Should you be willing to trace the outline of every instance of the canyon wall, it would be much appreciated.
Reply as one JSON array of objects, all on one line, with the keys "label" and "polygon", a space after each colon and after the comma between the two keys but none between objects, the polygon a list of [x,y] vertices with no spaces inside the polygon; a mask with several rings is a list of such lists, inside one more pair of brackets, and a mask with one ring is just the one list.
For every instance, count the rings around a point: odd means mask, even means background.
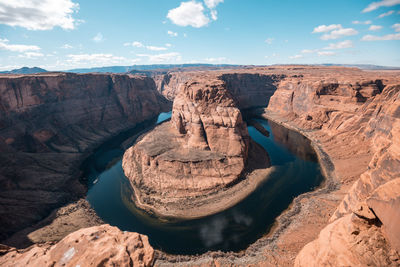
[{"label": "canyon wall", "polygon": [[55,208],[84,196],[87,187],[79,182],[81,162],[95,147],[111,137],[157,115],[161,111],[167,109],[169,105],[156,90],[154,81],[150,78],[121,75],[51,73],[47,74],[22,76],[0,76],[0,234],[0,239],[4,239],[11,234],[44,218]]},{"label": "canyon wall", "polygon": [[275,94],[271,98],[267,111],[271,114],[289,120],[290,124],[304,131],[313,131],[311,135],[324,146],[333,161],[338,181],[344,187],[351,187],[330,219],[330,224],[323,229],[316,240],[305,246],[296,259],[296,266],[359,266],[363,265],[384,266],[398,266],[399,254],[399,229],[396,222],[400,218],[398,180],[400,176],[399,132],[400,114],[400,86],[396,81],[373,79],[365,75],[356,79],[346,76],[332,77],[326,80],[316,80],[308,78],[288,78],[280,83]]},{"label": "canyon wall", "polygon": [[[179,152],[184,147],[210,152],[211,148],[205,124],[211,131],[211,136],[218,138],[220,132],[211,125],[219,121],[223,125],[240,125],[237,114],[217,107],[208,110],[208,96],[214,95],[212,87],[224,83],[232,99],[219,103],[235,103],[241,109],[269,105],[264,111],[264,117],[298,131],[311,140],[314,147],[320,149],[321,166],[328,166],[327,181],[321,188],[296,198],[291,208],[277,219],[278,223],[269,235],[262,237],[245,251],[237,254],[213,252],[197,256],[172,256],[159,253],[155,256],[155,266],[213,266],[217,265],[292,266],[398,266],[400,259],[399,249],[400,173],[400,80],[398,72],[367,72],[349,68],[293,66],[275,66],[229,71],[180,73],[173,72],[156,79],[157,89],[170,99],[178,99],[171,122],[160,125],[159,135],[141,137],[145,148],[154,155],[136,157],[148,172],[156,170],[161,165],[157,158],[168,150],[158,150],[158,144],[163,144],[169,149],[175,145],[164,136],[180,137]],[[10,116],[2,112],[0,149],[8,156],[2,156],[1,185],[1,206],[10,219],[2,215],[1,226],[6,225],[10,229],[12,220],[18,221],[20,215],[26,223],[39,218],[38,214],[44,210],[41,206],[54,206],[61,202],[58,197],[70,200],[71,194],[83,191],[82,186],[73,179],[72,165],[85,136],[108,135],[110,131],[90,131],[91,135],[80,134],[85,124],[77,129],[72,126],[64,130],[72,136],[70,142],[67,135],[55,138],[47,138],[53,135],[53,118],[49,132],[40,132],[41,127],[32,126],[27,130],[17,123],[11,124],[7,121]],[[9,86],[7,100],[1,97],[0,107],[3,112],[5,103],[12,100],[16,106],[23,104],[18,98],[21,93]],[[184,91],[185,86],[200,86],[210,88],[208,92]],[[34,114],[39,126],[42,113],[23,113],[28,123]],[[4,135],[8,130],[13,124],[19,137],[14,140],[12,134]],[[189,173],[184,167],[176,169],[175,164],[169,170],[175,175],[177,171]],[[113,116],[122,117],[116,111],[110,118],[109,125],[121,125],[113,121]],[[164,158],[166,163],[177,160],[167,153]],[[0,262],[13,262],[8,252]],[[15,167],[17,162],[25,162],[25,167],[19,169]],[[135,158],[131,148],[128,152],[129,160]],[[100,106],[92,105],[91,110],[102,110]],[[29,173],[46,173],[43,177]],[[162,103],[155,93],[155,102]],[[222,149],[215,138],[217,150]],[[245,150],[241,149],[233,151],[242,154]],[[93,116],[99,122],[102,115]],[[233,130],[227,128],[222,135]],[[63,190],[50,191],[50,187]],[[154,190],[148,190],[148,194],[154,194]],[[10,197],[15,191],[18,197]],[[86,96],[85,101],[90,103],[90,98]],[[39,154],[31,151],[46,151]],[[85,121],[90,124],[93,120],[89,119]],[[19,153],[17,147],[23,148]],[[74,114],[75,110],[67,110]],[[178,186],[188,186],[182,183]]]},{"label": "canyon wall", "polygon": [[217,71],[213,72],[201,71],[194,72],[189,71],[185,72],[171,72],[161,75],[154,75],[154,77],[158,91],[164,95],[167,99],[172,100],[177,96],[180,91],[184,89],[186,83],[192,81],[197,81],[205,79],[207,77],[211,80],[218,79],[225,82],[226,87],[234,97],[238,108],[242,110],[245,109],[259,107],[265,107],[268,105],[270,97],[274,94],[276,87],[283,78],[285,78],[285,74],[273,74],[255,73],[251,71],[245,72],[241,70],[234,71],[228,70],[223,72]]}]

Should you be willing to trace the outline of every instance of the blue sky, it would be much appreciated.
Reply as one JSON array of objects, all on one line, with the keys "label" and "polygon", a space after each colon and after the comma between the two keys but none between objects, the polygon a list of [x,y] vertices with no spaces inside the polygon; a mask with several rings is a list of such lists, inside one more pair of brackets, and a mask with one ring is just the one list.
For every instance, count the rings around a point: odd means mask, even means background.
[{"label": "blue sky", "polygon": [[307,64],[330,63],[355,64],[372,64],[392,66],[400,66],[400,0],[259,0],[195,0],[191,1],[159,0],[0,0],[0,70],[12,69],[24,66],[38,66],[51,70],[63,70],[81,67],[93,67],[119,65],[181,63],[202,63],[255,64],[259,65],[278,64]]}]

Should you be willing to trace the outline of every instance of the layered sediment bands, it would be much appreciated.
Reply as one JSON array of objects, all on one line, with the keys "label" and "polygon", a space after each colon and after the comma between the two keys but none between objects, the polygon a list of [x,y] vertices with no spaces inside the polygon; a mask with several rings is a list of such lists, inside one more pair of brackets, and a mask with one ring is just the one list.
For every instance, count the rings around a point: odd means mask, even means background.
[{"label": "layered sediment bands", "polygon": [[154,75],[154,78],[158,91],[163,95],[169,100],[173,101],[173,100],[180,90],[184,87],[185,83],[191,79],[193,75],[193,73],[189,72],[190,73],[182,72],[168,72],[168,73],[160,75]]},{"label": "layered sediment bands", "polygon": [[[18,251],[14,249],[8,248],[8,253],[0,258],[0,266],[69,266],[73,267],[78,266],[151,266],[154,260],[154,250],[150,245],[147,236],[136,233],[126,232],[122,232],[118,228],[107,225],[103,225],[82,229],[70,234],[54,245],[48,243],[39,245],[35,245],[23,251]],[[7,247],[3,249],[7,252]]]},{"label": "layered sediment bands", "polygon": [[[323,188],[303,195],[295,199],[290,209],[277,219],[278,223],[268,236],[263,237],[245,251],[237,254],[233,253],[212,252],[197,256],[172,256],[157,252],[154,264],[158,266],[213,266],[217,265],[290,266],[330,266],[347,265],[398,266],[400,261],[398,220],[399,204],[398,186],[399,172],[399,109],[399,72],[361,71],[357,69],[330,67],[284,66],[250,68],[232,71],[224,70],[209,72],[190,72],[192,82],[196,81],[207,84],[206,79],[213,81],[218,77],[227,75],[225,83],[233,99],[240,100],[240,95],[245,96],[248,89],[241,86],[252,83],[248,79],[264,76],[258,81],[268,81],[267,85],[253,84],[260,91],[251,95],[263,95],[262,89],[269,91],[265,95],[273,93],[263,116],[285,126],[297,130],[310,139],[320,158],[322,167],[327,166],[327,179]],[[141,139],[150,141],[146,146],[152,149],[151,142],[159,142],[167,147],[179,141],[179,145],[189,146],[188,134],[179,134],[178,130],[194,132],[199,129],[199,122],[193,127],[180,122],[179,117],[175,117],[177,128],[172,123],[160,125],[159,137],[146,135]],[[189,80],[171,77],[166,79],[163,93],[171,99],[175,98]],[[11,140],[2,139],[1,150],[13,152],[13,157],[5,157],[4,166],[18,163],[17,153],[10,144]],[[157,156],[140,156],[137,161],[149,171],[157,170]],[[201,133],[191,143],[199,145],[197,149],[210,154],[211,150],[200,150],[207,147],[208,139]],[[1,171],[1,188],[15,189],[15,182],[10,182],[8,171]],[[34,189],[34,198],[57,202],[59,197],[65,196],[59,192],[48,197]],[[58,153],[47,154],[50,161],[60,168],[59,161],[70,162],[75,156],[57,158]],[[276,131],[271,123],[272,133],[284,144],[288,138],[298,138]],[[23,157],[26,167],[13,171],[30,173],[30,166],[36,165],[34,157],[29,158],[32,163]],[[33,198],[26,189],[19,199],[26,206],[31,204],[23,198]],[[37,206],[25,210],[24,217],[38,214]],[[144,195],[156,196],[160,189],[149,190],[143,189]],[[252,158],[252,142],[250,142],[247,162],[254,162],[257,157]],[[180,137],[173,142],[164,142],[169,134]],[[147,150],[163,156],[166,150]],[[6,125],[8,117],[2,116],[0,125]],[[44,132],[36,136],[44,139],[50,133]],[[56,181],[51,188],[65,188]],[[9,207],[7,215],[16,217]],[[132,160],[134,155],[131,148],[125,156],[130,154]],[[255,107],[259,105],[258,99],[253,98]],[[174,160],[166,161],[162,164],[173,164]],[[1,111],[6,102],[2,97]],[[47,163],[46,169],[56,169]],[[240,93],[232,88],[240,87]],[[189,172],[182,167],[181,173]],[[172,71],[172,76],[181,74]],[[174,174],[178,171],[171,167]],[[58,182],[60,176],[54,176]],[[11,96],[19,95],[18,91]]]},{"label": "layered sediment bands", "polygon": [[276,91],[276,87],[281,80],[285,78],[285,74],[269,74],[247,73],[235,73],[231,74],[224,74],[219,77],[226,82],[227,89],[234,95],[240,109],[246,109],[258,107],[264,107],[268,105],[270,98],[274,93]]},{"label": "layered sediment bands", "polygon": [[[332,223],[322,230],[318,238],[303,249],[297,257],[295,266],[352,265],[398,266],[398,254],[395,249],[399,241],[391,237],[400,234],[389,218],[397,218],[399,212],[395,212],[389,217],[388,215],[396,205],[397,193],[382,189],[385,193],[387,199],[383,198],[383,194],[373,193],[378,187],[399,177],[400,173],[400,156],[398,147],[400,98],[400,87],[392,83],[397,80],[372,79],[366,75],[354,79],[345,75],[318,81],[302,77],[288,78],[281,82],[268,107],[268,112],[290,120],[290,124],[304,131],[314,130],[309,135],[320,142],[333,161],[338,181],[343,184],[344,189],[354,183],[330,220]],[[373,205],[380,211],[380,215],[374,211]],[[373,194],[375,200],[368,200]]]},{"label": "layered sediment bands", "polygon": [[[365,111],[374,110],[368,114],[364,114],[364,118],[369,119],[365,128],[359,135],[363,138],[370,140],[370,148],[373,155],[367,169],[352,186],[331,219],[332,224],[327,226],[321,233],[318,239],[304,248],[297,258],[296,265],[301,266],[310,266],[306,261],[310,258],[318,255],[316,265],[343,264],[342,260],[347,261],[354,265],[398,266],[400,249],[398,221],[400,217],[400,211],[399,207],[400,195],[398,180],[400,176],[400,112],[400,85],[388,85],[383,89],[382,93],[365,106]],[[341,246],[354,248],[340,257],[329,254],[326,250],[334,250]],[[336,233],[336,228],[331,227],[347,228],[352,227],[361,233],[360,237],[355,237],[353,232]],[[351,217],[363,222],[369,227],[358,229],[358,221],[346,219]],[[358,240],[367,234],[370,238],[367,244]],[[326,235],[333,235],[328,244],[322,243]],[[374,227],[370,222],[374,222],[379,227]]]},{"label": "layered sediment bands", "polygon": [[86,187],[79,182],[80,173],[79,166],[85,156],[96,146],[108,138],[139,123],[154,117],[167,106],[166,101],[157,91],[153,80],[149,78],[118,75],[50,73],[46,74],[25,76],[4,76],[0,78],[0,193],[0,238],[3,239],[21,229],[32,225],[45,217],[55,208],[85,195]]},{"label": "layered sediment bands", "polygon": [[274,93],[279,82],[286,77],[286,74],[265,73],[256,73],[249,71],[238,70],[234,73],[231,69],[226,71],[203,71],[172,72],[162,75],[154,75],[154,77],[158,91],[164,95],[167,99],[172,100],[178,95],[180,91],[184,89],[186,83],[192,80],[195,81],[204,79],[204,77],[209,77],[212,79],[218,79],[224,81],[226,85],[226,87],[235,98],[237,106],[240,110],[258,107],[267,107],[270,98]]},{"label": "layered sediment bands", "polygon": [[[161,216],[182,217],[188,218],[205,216],[227,208],[238,201],[243,197],[225,196],[226,205],[218,205],[207,199],[226,188],[235,184],[243,175],[245,170],[250,147],[252,148],[252,154],[256,151],[261,152],[260,157],[264,159],[263,166],[268,166],[268,159],[261,147],[254,143],[250,146],[250,141],[246,125],[234,100],[223,81],[216,79],[212,80],[208,79],[194,82],[187,82],[185,88],[175,97],[171,121],[157,127],[146,135],[125,153],[123,160],[123,168],[135,191],[136,202],[138,206],[156,213]],[[209,209],[203,208],[209,204]]]}]

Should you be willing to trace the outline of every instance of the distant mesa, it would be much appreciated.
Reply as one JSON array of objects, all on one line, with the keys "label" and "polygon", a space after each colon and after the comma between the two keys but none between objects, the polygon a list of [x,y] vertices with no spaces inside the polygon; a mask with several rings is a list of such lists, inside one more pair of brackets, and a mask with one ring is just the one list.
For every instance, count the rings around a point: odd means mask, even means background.
[{"label": "distant mesa", "polygon": [[2,74],[30,74],[43,73],[48,72],[47,70],[37,67],[31,67],[33,68],[27,67],[21,67],[23,68],[15,69],[14,69],[10,71],[4,71],[0,72]]}]

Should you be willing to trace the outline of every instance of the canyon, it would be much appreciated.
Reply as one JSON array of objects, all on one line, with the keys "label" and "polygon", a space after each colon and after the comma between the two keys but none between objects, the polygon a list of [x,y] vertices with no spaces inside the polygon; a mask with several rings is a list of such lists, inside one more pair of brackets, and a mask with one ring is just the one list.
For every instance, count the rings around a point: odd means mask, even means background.
[{"label": "canyon", "polygon": [[[0,261],[4,266],[19,266],[29,262],[50,265],[54,263],[75,266],[78,258],[96,259],[94,251],[100,248],[110,252],[97,259],[106,264],[131,262],[139,265],[174,266],[244,266],[338,266],[349,265],[398,266],[400,262],[399,231],[398,225],[400,202],[399,180],[400,172],[400,73],[393,71],[362,71],[356,68],[297,66],[272,66],[208,71],[172,71],[165,74],[155,73],[149,77],[133,75],[48,73],[36,75],[0,76],[0,126],[1,170],[0,174],[1,238],[7,246],[2,246]],[[291,206],[277,220],[273,229],[242,252],[234,253],[213,251],[197,256],[171,255],[152,249],[145,236],[133,233],[125,233],[106,225],[98,226],[102,222],[95,216],[77,227],[67,229],[58,235],[58,240],[44,240],[22,250],[9,247],[21,245],[21,240],[14,235],[27,236],[33,229],[22,231],[37,223],[49,216],[51,211],[78,200],[85,195],[85,185],[77,167],[97,145],[125,130],[151,119],[161,111],[171,109],[171,99],[174,103],[172,121],[159,125],[126,151],[123,164],[132,186],[141,185],[155,196],[161,191],[168,197],[178,192],[176,197],[184,198],[222,189],[239,177],[250,159],[251,143],[245,130],[242,115],[248,112],[299,132],[311,141],[326,179],[321,187],[295,198]],[[170,179],[179,175],[188,176],[182,159],[192,156],[190,151],[196,151],[195,156],[204,154],[202,161],[190,169],[190,173],[221,163],[220,159],[233,162],[225,173],[208,173],[204,184],[186,184]],[[172,173],[163,177],[163,190],[159,190],[147,177],[157,177],[164,167],[172,169]],[[134,161],[142,167],[143,179],[130,170]],[[167,152],[183,148],[190,152],[185,155]],[[79,207],[90,210],[88,206],[81,203]],[[157,149],[168,145],[167,151]],[[117,240],[118,245],[107,241]]]}]

